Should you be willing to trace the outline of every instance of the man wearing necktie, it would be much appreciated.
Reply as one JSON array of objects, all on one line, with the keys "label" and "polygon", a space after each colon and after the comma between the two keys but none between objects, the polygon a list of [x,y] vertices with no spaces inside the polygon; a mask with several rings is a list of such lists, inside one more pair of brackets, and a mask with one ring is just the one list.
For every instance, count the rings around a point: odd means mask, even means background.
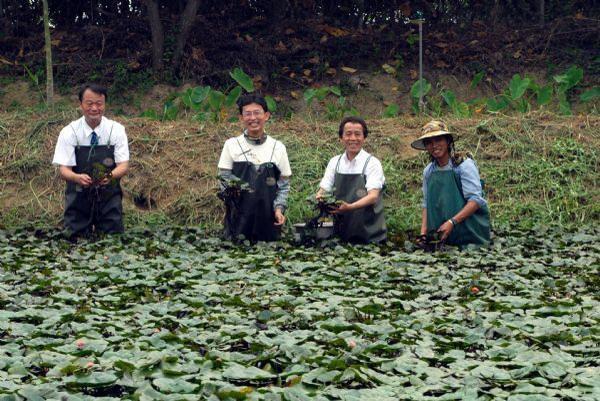
[{"label": "man wearing necktie", "polygon": [[128,172],[129,152],[126,133],[122,125],[103,116],[107,97],[107,89],[97,84],[83,85],[79,93],[80,108],[83,115],[80,119],[74,121],[61,130],[54,153],[53,164],[58,165],[61,176],[66,182],[64,222],[68,233],[73,236],[85,235],[92,232],[113,233],[123,232],[122,211],[122,193],[119,180]]}]

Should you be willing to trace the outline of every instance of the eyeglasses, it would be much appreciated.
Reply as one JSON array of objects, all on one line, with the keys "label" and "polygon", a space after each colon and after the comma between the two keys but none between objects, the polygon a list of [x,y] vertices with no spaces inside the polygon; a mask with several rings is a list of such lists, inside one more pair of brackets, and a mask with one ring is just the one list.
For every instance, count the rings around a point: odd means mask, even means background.
[{"label": "eyeglasses", "polygon": [[246,111],[242,112],[242,116],[246,118],[255,117],[261,117],[264,113],[265,112],[258,110],[254,110],[256,111]]}]

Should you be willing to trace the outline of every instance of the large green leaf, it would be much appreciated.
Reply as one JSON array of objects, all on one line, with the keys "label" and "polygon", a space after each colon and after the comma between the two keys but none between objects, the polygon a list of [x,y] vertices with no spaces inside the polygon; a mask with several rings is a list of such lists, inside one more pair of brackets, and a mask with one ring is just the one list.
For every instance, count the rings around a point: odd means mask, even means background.
[{"label": "large green leaf", "polygon": [[277,111],[277,104],[274,98],[270,96],[265,96],[265,98],[269,111],[273,113]]},{"label": "large green leaf", "polygon": [[90,387],[94,387],[105,386],[113,383],[117,381],[118,377],[114,374],[110,372],[93,372],[87,375],[75,376],[71,376],[64,379],[64,382],[68,384],[73,386]]},{"label": "large green leaf", "polygon": [[564,93],[578,84],[583,78],[583,69],[577,66],[572,66],[563,74],[553,76],[554,81],[558,84],[558,92]]},{"label": "large green leaf", "polygon": [[207,97],[209,94],[211,90],[210,86],[204,86],[200,87],[195,87],[191,90],[191,94],[190,97],[192,102],[197,105],[201,104]]},{"label": "large green leaf", "polygon": [[543,87],[541,87],[536,91],[537,97],[537,104],[541,106],[550,103],[551,99],[552,99],[553,89],[551,85],[547,85]]},{"label": "large green leaf", "polygon": [[485,75],[485,71],[481,71],[474,75],[474,76],[470,84],[470,88],[473,89],[475,89],[481,81]]},{"label": "large green leaf", "polygon": [[171,378],[158,378],[153,380],[153,385],[157,388],[162,392],[167,393],[194,393],[198,386],[197,384],[191,383],[183,379],[179,378],[169,379]]},{"label": "large green leaf", "polygon": [[510,104],[504,95],[502,95],[495,98],[489,98],[486,103],[487,110],[490,112],[499,112],[505,110],[509,107]]},{"label": "large green leaf", "polygon": [[383,117],[386,118],[392,118],[397,116],[400,110],[400,106],[394,103],[390,103],[385,109],[383,113]]},{"label": "large green leaf", "polygon": [[237,363],[230,363],[227,369],[223,373],[223,377],[232,380],[246,381],[251,380],[260,380],[271,379],[277,376],[264,370],[257,368],[253,366],[244,366]]},{"label": "large green leaf", "polygon": [[245,90],[248,92],[253,92],[255,88],[254,89],[254,84],[251,77],[250,77],[240,68],[236,68],[228,74]]},{"label": "large green leaf", "polygon": [[512,100],[517,100],[521,98],[525,93],[530,85],[532,79],[528,78],[521,78],[519,74],[514,74],[509,84],[509,90]]},{"label": "large green leaf", "polygon": [[421,91],[423,96],[423,97],[428,94],[432,87],[430,83],[424,78],[422,80],[418,80],[412,85],[410,93],[412,98],[419,99],[420,97]]},{"label": "large green leaf", "polygon": [[225,96],[221,91],[215,90],[211,90],[208,96],[208,100],[210,107],[213,112],[219,112],[224,105],[225,100]]},{"label": "large green leaf", "polygon": [[237,99],[240,97],[242,90],[241,86],[237,86],[234,88],[228,93],[226,98],[224,102],[226,108],[227,107],[233,107],[236,103]]},{"label": "large green leaf", "polygon": [[587,102],[600,98],[600,87],[596,86],[580,94],[580,100],[583,102]]}]

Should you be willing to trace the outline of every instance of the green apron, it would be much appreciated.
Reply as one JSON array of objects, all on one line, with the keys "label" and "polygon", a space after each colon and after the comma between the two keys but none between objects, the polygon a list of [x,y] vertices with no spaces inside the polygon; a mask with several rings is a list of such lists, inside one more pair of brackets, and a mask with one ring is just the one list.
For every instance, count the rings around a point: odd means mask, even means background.
[{"label": "green apron", "polygon": [[[352,211],[337,215],[334,226],[336,234],[339,235],[342,240],[353,243],[376,243],[385,241],[387,232],[382,200],[383,192],[382,188],[375,204]],[[362,173],[358,174],[343,174],[338,172],[338,168],[341,156],[336,166],[334,183],[336,199],[342,200],[348,203],[352,203],[367,195],[365,173],[368,162],[372,156],[369,156],[365,163]]]},{"label": "green apron", "polygon": [[[92,231],[108,233],[120,233],[124,231],[122,216],[122,193],[119,179],[112,179],[110,183],[104,186],[84,188],[72,182],[66,183],[65,200],[64,223],[71,236],[84,235]],[[73,167],[73,171],[78,174],[86,173],[93,178],[95,171],[112,171],[116,166],[114,159],[114,145],[110,145],[110,135],[107,145],[80,146],[78,143],[75,148],[76,166]]]},{"label": "green apron", "polygon": [[[458,173],[453,170],[436,170],[430,175],[427,187],[427,227],[428,231],[437,230],[442,224],[450,219],[460,211],[467,203],[463,195],[461,182]],[[489,243],[490,239],[490,224],[489,211],[486,205],[479,208],[476,212],[461,223],[454,227],[446,241],[447,244],[460,246],[470,244],[484,245]]]},{"label": "green apron", "polygon": [[250,185],[252,192],[242,192],[239,208],[235,208],[231,205],[226,205],[225,228],[225,237],[229,239],[245,239],[253,241],[274,241],[279,239],[280,233],[280,227],[275,225],[273,202],[277,194],[277,182],[280,176],[280,170],[272,161],[275,145],[273,149],[270,161],[256,166],[248,160],[244,150],[238,142],[246,161],[233,163],[232,174]]}]

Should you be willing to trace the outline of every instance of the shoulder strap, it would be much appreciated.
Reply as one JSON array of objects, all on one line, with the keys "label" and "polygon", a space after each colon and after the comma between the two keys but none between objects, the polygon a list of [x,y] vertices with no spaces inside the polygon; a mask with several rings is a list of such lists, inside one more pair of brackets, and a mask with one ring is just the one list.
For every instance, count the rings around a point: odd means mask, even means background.
[{"label": "shoulder strap", "polygon": [[274,139],[274,143],[272,151],[269,162],[272,162],[276,146],[278,141]]},{"label": "shoulder strap", "polygon": [[367,166],[369,162],[372,157],[372,155],[369,155],[369,156],[365,162],[362,173],[363,176],[365,176]]},{"label": "shoulder strap", "polygon": [[111,126],[110,133],[109,131],[109,136],[107,141],[107,145],[110,146],[110,142],[114,126],[114,121],[113,124]]},{"label": "shoulder strap", "polygon": [[338,171],[338,169],[342,156],[343,158],[344,153],[342,154],[338,157],[338,161],[337,161],[335,169],[335,173],[339,172]]},{"label": "shoulder strap", "polygon": [[239,138],[235,138],[236,141],[242,152],[242,154],[246,160],[246,162],[250,162],[249,161],[247,158],[246,154],[247,150],[246,152],[241,145],[241,144],[238,139]]},{"label": "shoulder strap", "polygon": [[[76,146],[79,146],[79,142],[78,140],[77,133],[73,127],[72,122],[70,125],[69,123],[69,128],[70,126],[72,130],[75,137],[76,142]],[[80,122],[80,129],[82,124]]]}]

